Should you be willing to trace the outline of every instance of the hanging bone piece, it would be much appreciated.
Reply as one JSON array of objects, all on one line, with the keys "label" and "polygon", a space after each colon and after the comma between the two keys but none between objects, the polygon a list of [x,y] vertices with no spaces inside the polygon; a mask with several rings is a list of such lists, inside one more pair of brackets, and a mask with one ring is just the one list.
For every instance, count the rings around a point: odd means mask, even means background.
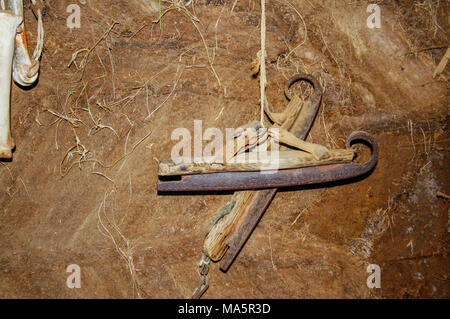
[{"label": "hanging bone piece", "polygon": [[[43,49],[44,33],[42,18],[42,12],[39,7],[35,12],[38,18],[38,32],[36,48],[31,59],[28,52],[23,14],[23,0],[1,0],[0,3],[0,159],[12,159],[12,151],[15,146],[10,131],[10,108],[11,86],[11,77],[20,85],[25,87],[34,84],[38,78],[40,65],[39,60]],[[32,4],[37,6],[36,0],[32,0]]]},{"label": "hanging bone piece", "polygon": [[29,55],[28,50],[25,29],[25,23],[23,19],[23,5],[23,0],[10,0],[11,11],[17,16],[22,18],[22,20],[17,29],[16,32],[15,42],[16,44],[13,62],[13,77],[14,81],[22,86],[29,86],[35,83],[38,77],[39,67],[39,60],[37,59],[32,60]]},{"label": "hanging bone piece", "polygon": [[10,106],[11,84],[11,74],[15,43],[16,31],[18,27],[22,22],[22,18],[9,11],[0,11],[0,158],[5,159],[10,159],[12,156],[12,150],[15,146],[10,133]]}]

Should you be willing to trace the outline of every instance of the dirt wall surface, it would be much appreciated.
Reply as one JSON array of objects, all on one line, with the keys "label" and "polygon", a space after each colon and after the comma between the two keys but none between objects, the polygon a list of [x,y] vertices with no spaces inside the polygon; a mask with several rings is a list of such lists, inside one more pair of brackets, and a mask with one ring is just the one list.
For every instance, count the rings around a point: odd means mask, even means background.
[{"label": "dirt wall surface", "polygon": [[[172,130],[183,127],[193,131],[194,120],[203,120],[203,127],[234,128],[259,118],[259,80],[250,73],[251,64],[260,48],[260,1],[193,1],[185,9],[181,5],[165,13],[160,24],[152,22],[158,19],[158,5],[156,1],[90,0],[84,5],[74,0],[46,0],[43,13],[46,35],[39,83],[30,90],[12,86],[12,133],[16,143],[13,161],[0,163],[0,298],[189,298],[197,280],[197,266],[205,236],[219,209],[231,199],[231,192],[209,194],[161,195],[156,192],[158,160],[170,158]],[[231,269],[224,275],[215,264],[210,268],[211,284],[205,298],[449,298],[449,202],[438,193],[449,194],[448,69],[437,79],[431,75],[448,47],[449,5],[447,1],[376,1],[381,9],[381,28],[367,28],[367,1],[267,1],[267,95],[276,110],[282,111],[286,103],[283,93],[285,81],[300,70],[317,76],[324,88],[323,103],[308,140],[334,148],[344,148],[345,139],[353,130],[364,130],[375,136],[380,148],[379,163],[371,175],[361,181],[328,187],[306,187],[279,191]],[[72,264],[80,265],[82,277],[80,289],[68,289],[66,267]],[[381,289],[369,289],[366,284],[368,264],[381,266]],[[24,3],[30,47],[36,38],[36,21],[29,0]],[[68,5],[78,3],[81,14],[80,28],[67,28]],[[162,1],[162,11],[177,3]]]}]

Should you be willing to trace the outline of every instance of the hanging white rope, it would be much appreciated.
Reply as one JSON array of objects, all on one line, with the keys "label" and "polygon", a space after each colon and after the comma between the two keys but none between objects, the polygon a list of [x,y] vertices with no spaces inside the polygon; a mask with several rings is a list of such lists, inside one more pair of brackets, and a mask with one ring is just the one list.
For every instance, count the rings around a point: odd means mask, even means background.
[{"label": "hanging white rope", "polygon": [[261,51],[259,52],[260,70],[260,97],[261,105],[260,116],[260,121],[263,127],[266,98],[265,89],[267,84],[266,75],[266,64],[265,60],[266,56],[266,23],[265,4],[265,0],[261,0],[261,37],[260,35],[261,41]]}]

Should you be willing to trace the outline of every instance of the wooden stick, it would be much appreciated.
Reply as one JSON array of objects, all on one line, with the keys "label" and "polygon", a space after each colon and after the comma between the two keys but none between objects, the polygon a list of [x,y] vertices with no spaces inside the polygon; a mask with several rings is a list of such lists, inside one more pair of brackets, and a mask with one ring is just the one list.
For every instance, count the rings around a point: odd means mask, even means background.
[{"label": "wooden stick", "polygon": [[304,101],[300,97],[296,95],[292,99],[286,108],[282,113],[275,113],[271,110],[269,106],[270,105],[267,101],[265,111],[271,121],[275,123],[274,126],[275,127],[283,126],[284,128],[289,129],[295,121],[303,105]]},{"label": "wooden stick", "polygon": [[240,225],[239,220],[247,213],[249,206],[257,192],[246,191],[244,192],[235,192],[230,202],[233,205],[231,211],[225,212],[225,214],[220,214],[218,219],[215,222],[206,237],[204,243],[204,252],[214,261],[219,261],[224,255],[228,248],[227,242],[228,238],[228,235],[234,232],[236,225]]},{"label": "wooden stick", "polygon": [[277,139],[281,143],[291,146],[312,154],[316,160],[322,160],[327,158],[330,156],[329,151],[326,147],[321,145],[307,142],[303,140],[299,139],[293,134],[286,130],[280,127],[278,128],[278,132],[271,130],[268,131],[270,135]]},{"label": "wooden stick", "polygon": [[273,152],[269,151],[258,155],[264,154],[265,159],[251,158],[252,153],[243,153],[234,158],[236,162],[219,163],[193,162],[176,164],[171,161],[162,161],[159,165],[159,176],[172,176],[196,174],[208,173],[227,172],[264,171],[270,170],[287,169],[343,163],[347,163],[353,160],[355,152],[353,149],[337,149],[329,151],[328,157],[318,160],[311,154],[301,151],[285,151]]},{"label": "wooden stick", "polygon": [[436,193],[438,197],[441,197],[445,199],[450,200],[450,196],[442,192],[439,191]]},{"label": "wooden stick", "polygon": [[258,136],[258,130],[262,127],[260,121],[253,121],[237,128],[234,133],[232,137],[226,140],[226,142],[221,151],[219,151],[215,157],[215,162],[221,162],[226,161],[232,158],[238,154],[242,153],[257,145],[257,143],[263,143],[267,138],[267,134],[264,136]]},{"label": "wooden stick", "polygon": [[448,47],[446,52],[442,59],[436,68],[433,74],[433,78],[440,75],[444,70],[450,58],[450,47]]}]

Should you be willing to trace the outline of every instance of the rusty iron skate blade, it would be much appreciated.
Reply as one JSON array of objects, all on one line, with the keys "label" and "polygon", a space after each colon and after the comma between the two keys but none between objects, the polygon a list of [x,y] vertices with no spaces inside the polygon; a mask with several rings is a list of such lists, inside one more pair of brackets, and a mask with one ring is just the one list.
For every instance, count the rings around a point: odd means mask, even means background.
[{"label": "rusty iron skate blade", "polygon": [[347,140],[346,147],[349,148],[358,141],[364,141],[371,147],[372,153],[370,159],[361,165],[353,162],[344,164],[339,164],[281,170],[272,172],[226,172],[218,173],[198,174],[182,176],[181,180],[173,181],[160,181],[157,185],[157,191],[163,192],[204,191],[243,190],[288,187],[293,186],[317,184],[338,181],[352,178],[363,175],[371,171],[375,167],[378,160],[378,145],[371,135],[365,132],[358,131],[351,134]]}]

